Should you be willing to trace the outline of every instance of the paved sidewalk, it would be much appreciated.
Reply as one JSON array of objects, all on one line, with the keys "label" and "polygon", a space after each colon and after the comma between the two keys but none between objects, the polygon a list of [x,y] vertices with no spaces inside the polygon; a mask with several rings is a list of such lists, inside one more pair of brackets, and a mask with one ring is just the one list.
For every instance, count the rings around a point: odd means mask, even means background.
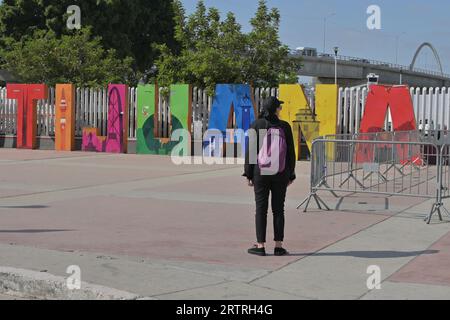
[{"label": "paved sidewalk", "polygon": [[[156,299],[373,299],[450,298],[450,279],[447,271],[450,266],[450,223],[435,222],[427,226],[422,219],[431,207],[430,203],[416,198],[410,199],[353,195],[340,201],[325,193],[323,198],[333,207],[339,206],[342,211],[321,212],[313,210],[307,214],[301,214],[294,208],[308,193],[309,163],[298,163],[298,180],[289,190],[286,211],[286,244],[292,256],[280,258],[272,256],[260,258],[247,255],[246,250],[254,240],[254,215],[253,192],[241,177],[242,165],[208,165],[174,166],[168,157],[98,154],[76,152],[70,153],[0,149],[0,266],[30,270],[65,277],[67,266],[80,265],[83,281]],[[367,268],[374,265],[381,268],[382,290],[368,290],[367,285]],[[269,240],[272,236],[271,223],[269,223]]]},{"label": "paved sidewalk", "polygon": [[15,300],[20,300],[19,298],[7,295],[0,294],[0,301]]}]

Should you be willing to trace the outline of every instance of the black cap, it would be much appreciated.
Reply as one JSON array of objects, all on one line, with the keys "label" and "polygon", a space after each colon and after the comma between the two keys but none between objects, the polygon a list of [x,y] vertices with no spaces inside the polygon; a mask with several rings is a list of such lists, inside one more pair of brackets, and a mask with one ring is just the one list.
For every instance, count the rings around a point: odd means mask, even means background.
[{"label": "black cap", "polygon": [[279,100],[275,97],[271,97],[264,99],[262,105],[262,110],[267,114],[272,115],[270,114],[275,114],[276,110],[285,102]]}]

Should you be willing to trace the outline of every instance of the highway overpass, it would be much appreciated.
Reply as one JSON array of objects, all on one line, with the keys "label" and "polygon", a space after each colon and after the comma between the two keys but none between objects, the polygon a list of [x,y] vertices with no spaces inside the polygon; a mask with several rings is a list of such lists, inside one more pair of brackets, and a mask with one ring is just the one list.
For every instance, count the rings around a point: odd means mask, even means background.
[{"label": "highway overpass", "polygon": [[[425,43],[417,51],[411,66],[403,66],[384,62],[344,56],[338,56],[338,81],[340,86],[355,86],[367,83],[367,74],[374,73],[380,76],[379,80],[381,84],[405,84],[416,87],[450,87],[450,76],[441,72],[419,69],[414,67],[417,56],[421,49],[429,44]],[[334,83],[335,73],[335,59],[334,55],[324,54],[318,54],[315,56],[305,56],[296,54],[291,55],[301,57],[303,65],[299,71],[299,76],[308,76],[316,78],[319,83]],[[434,51],[439,67],[441,64],[436,52]]]}]

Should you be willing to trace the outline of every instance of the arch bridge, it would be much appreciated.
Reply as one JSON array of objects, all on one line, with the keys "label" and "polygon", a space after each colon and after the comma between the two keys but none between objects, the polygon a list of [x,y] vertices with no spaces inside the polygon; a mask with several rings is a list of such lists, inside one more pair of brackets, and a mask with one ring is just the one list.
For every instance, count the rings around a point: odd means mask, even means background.
[{"label": "arch bridge", "polygon": [[[368,74],[374,73],[380,76],[380,83],[387,84],[405,84],[416,87],[450,87],[450,75],[443,72],[443,67],[437,51],[431,43],[425,42],[416,50],[411,64],[407,66],[360,58],[344,56],[338,56],[338,72],[339,84],[342,86],[351,86],[360,85],[366,83]],[[293,53],[292,56],[301,57],[303,66],[299,71],[299,76],[308,76],[317,78],[318,82],[323,83],[334,83],[335,68],[334,63],[335,55],[319,53],[315,55],[305,56],[298,53]],[[438,71],[422,69],[414,67],[421,52],[424,48],[429,48],[433,53],[439,67]]]}]

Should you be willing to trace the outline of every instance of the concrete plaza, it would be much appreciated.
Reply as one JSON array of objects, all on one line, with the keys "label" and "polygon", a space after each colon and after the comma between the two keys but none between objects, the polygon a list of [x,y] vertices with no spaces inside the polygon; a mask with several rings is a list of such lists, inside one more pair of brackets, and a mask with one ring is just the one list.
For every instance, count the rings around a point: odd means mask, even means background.
[{"label": "concrete plaza", "polygon": [[[305,215],[296,210],[297,204],[307,196],[309,188],[309,162],[298,163],[296,183],[289,189],[286,214],[286,246],[292,255],[285,257],[252,257],[245,252],[254,243],[254,194],[242,176],[242,165],[173,165],[169,157],[83,153],[59,153],[52,151],[0,149],[0,267],[37,272],[67,278],[66,268],[74,264],[81,268],[83,282],[155,299],[450,299],[450,223],[434,220],[431,225],[424,224],[423,218],[431,208],[431,202],[420,199],[354,195],[339,200],[328,194],[322,196],[333,208],[339,206],[340,211],[323,212],[313,209]],[[369,266],[378,266],[381,271],[381,290],[370,290],[367,285]],[[269,253],[273,251],[273,243],[268,244]],[[273,233],[269,222],[269,240]],[[0,289],[3,276],[0,271]]]}]

